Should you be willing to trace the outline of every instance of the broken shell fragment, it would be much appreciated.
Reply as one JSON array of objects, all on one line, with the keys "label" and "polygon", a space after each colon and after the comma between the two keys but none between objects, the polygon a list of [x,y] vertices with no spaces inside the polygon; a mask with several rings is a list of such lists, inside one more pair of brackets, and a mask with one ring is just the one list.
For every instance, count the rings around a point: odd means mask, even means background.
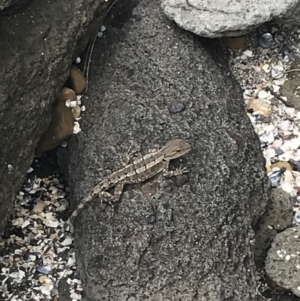
[{"label": "broken shell fragment", "polygon": [[37,267],[37,271],[41,273],[47,275],[45,274],[49,274],[51,270],[50,266],[46,265],[44,266],[39,266]]},{"label": "broken shell fragment", "polygon": [[73,133],[76,134],[80,132],[81,132],[81,130],[80,126],[78,122],[74,122]]},{"label": "broken shell fragment", "polygon": [[248,110],[252,109],[254,113],[259,114],[261,114],[265,116],[270,116],[272,112],[272,108],[271,103],[269,100],[263,99],[261,99],[257,98],[259,99],[254,99],[251,101],[249,101],[248,108]]},{"label": "broken shell fragment", "polygon": [[281,79],[279,78],[283,77],[284,73],[284,69],[283,66],[279,65],[275,65],[277,66],[272,67],[271,71],[271,75],[273,79]]}]

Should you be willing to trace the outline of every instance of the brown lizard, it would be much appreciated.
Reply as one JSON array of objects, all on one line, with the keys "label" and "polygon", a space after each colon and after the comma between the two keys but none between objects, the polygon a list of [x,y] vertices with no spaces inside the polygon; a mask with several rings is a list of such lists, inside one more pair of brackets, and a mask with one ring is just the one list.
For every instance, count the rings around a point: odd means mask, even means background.
[{"label": "brown lizard", "polygon": [[[113,202],[120,200],[123,190],[125,184],[131,184],[143,182],[163,171],[163,176],[175,176],[188,172],[185,168],[180,168],[173,171],[169,171],[169,161],[182,156],[190,151],[191,147],[188,143],[181,139],[176,139],[167,143],[165,146],[160,149],[147,154],[141,158],[136,160],[132,163],[127,165],[123,168],[109,175],[100,182],[82,201],[73,212],[69,219],[69,221],[73,220],[86,205],[87,203],[91,201],[96,197],[101,195]],[[106,191],[115,186],[114,195],[112,195]]]},{"label": "brown lizard", "polygon": [[[62,236],[67,227],[72,225],[73,220],[87,204],[98,196],[102,196],[110,201],[115,202],[121,199],[123,189],[125,184],[130,184],[139,183],[151,178],[163,171],[163,176],[176,176],[187,172],[186,168],[181,168],[171,171],[169,169],[169,162],[174,159],[180,157],[189,152],[191,148],[190,144],[181,139],[175,139],[168,142],[165,146],[158,150],[153,151],[127,165],[123,168],[116,171],[106,177],[97,185],[89,193],[80,203],[71,215],[64,225],[63,230],[53,242],[53,243]],[[107,190],[114,187],[114,195],[107,192]],[[49,250],[49,246],[46,251],[42,254],[46,254]]]}]

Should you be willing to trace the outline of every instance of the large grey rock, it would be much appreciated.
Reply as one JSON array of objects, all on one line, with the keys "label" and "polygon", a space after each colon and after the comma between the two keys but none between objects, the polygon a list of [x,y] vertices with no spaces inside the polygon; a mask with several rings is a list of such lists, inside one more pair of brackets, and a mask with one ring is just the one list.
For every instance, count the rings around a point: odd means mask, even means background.
[{"label": "large grey rock", "polygon": [[[104,39],[96,42],[90,71],[89,98],[83,102],[87,109],[81,116],[82,133],[71,138],[66,157],[60,156],[61,164],[67,165],[73,209],[90,190],[106,175],[120,167],[121,159],[129,147],[142,152],[175,138],[182,138],[191,143],[192,151],[181,159],[173,162],[172,166],[186,166],[190,171],[188,184],[178,187],[174,181],[159,175],[146,183],[126,186],[120,203],[115,207],[101,203],[98,199],[92,201],[74,221],[76,254],[79,276],[84,281],[85,301],[153,300],[246,301],[258,300],[254,274],[255,269],[251,247],[253,240],[252,224],[260,218],[268,201],[269,186],[264,167],[265,161],[260,150],[260,145],[244,109],[241,90],[231,74],[219,44],[212,41],[203,40],[179,28],[165,17],[160,8],[158,0],[140,0],[134,8],[129,6],[119,14],[113,13],[118,19],[106,28]],[[169,113],[168,106],[173,101],[182,101],[186,106],[186,110],[174,115]]]},{"label": "large grey rock", "polygon": [[4,15],[0,17],[0,76],[1,80],[0,87],[0,139],[1,143],[0,156],[0,229],[1,234],[7,217],[11,211],[15,194],[20,188],[34,155],[34,150],[39,139],[51,120],[51,112],[56,93],[61,89],[68,76],[70,64],[80,53],[97,29],[113,0],[109,1],[77,0],[71,2],[61,1],[42,1],[34,0],[24,9],[13,15]]},{"label": "large grey rock", "polygon": [[201,36],[210,38],[226,36],[238,36],[247,33],[265,22],[274,21],[285,23],[292,22],[299,24],[300,20],[300,0],[287,0],[283,1],[265,0],[263,1],[257,0],[171,0],[161,0],[163,9],[165,13],[170,19],[175,21],[179,26],[196,34]]},{"label": "large grey rock", "polygon": [[273,241],[266,260],[266,272],[270,278],[277,286],[287,290],[291,291],[296,295],[300,297],[300,256],[299,247],[300,227],[294,227],[285,230],[277,235]]}]

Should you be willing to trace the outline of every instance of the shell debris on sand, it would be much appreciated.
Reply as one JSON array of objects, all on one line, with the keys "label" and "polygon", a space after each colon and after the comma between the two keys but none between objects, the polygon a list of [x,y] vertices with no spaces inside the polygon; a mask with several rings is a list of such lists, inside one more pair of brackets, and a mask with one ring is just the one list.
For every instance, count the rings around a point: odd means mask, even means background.
[{"label": "shell debris on sand", "polygon": [[[63,227],[63,223],[58,217],[68,208],[67,204],[68,190],[60,180],[61,176],[57,173],[43,179],[35,177],[27,178],[24,183],[22,189],[16,197],[14,218],[11,221],[10,227],[7,227],[4,236],[0,242],[1,251],[0,262],[0,300],[53,300],[53,298],[58,292],[58,281],[64,277],[71,278],[73,280],[68,282],[70,286],[69,290],[74,301],[81,299],[82,287],[80,282],[76,277],[75,272],[76,262],[73,247],[73,238],[66,233],[64,237],[56,245],[56,254],[51,243],[52,239],[57,236],[57,232]],[[52,246],[46,254],[42,255],[49,246]]]},{"label": "shell debris on sand", "polygon": [[[255,130],[259,138],[264,156],[266,160],[266,167],[272,187],[279,187],[290,194],[294,201],[294,211],[299,217],[300,192],[300,178],[294,173],[300,171],[300,112],[295,108],[286,105],[290,100],[280,94],[281,88],[285,85],[287,77],[292,61],[296,58],[300,57],[300,30],[290,31],[286,27],[284,31],[275,25],[272,27],[272,35],[266,32],[263,37],[276,36],[276,39],[269,39],[271,43],[265,43],[261,37],[258,43],[261,47],[257,47],[257,41],[255,36],[249,37],[249,42],[247,47],[238,51],[231,51],[230,64],[231,69],[244,90],[243,95],[248,115]],[[291,46],[287,52],[283,50],[285,44],[281,44],[279,41],[292,41]],[[292,33],[287,40],[284,39],[291,33]],[[298,216],[295,220],[300,220]]]}]

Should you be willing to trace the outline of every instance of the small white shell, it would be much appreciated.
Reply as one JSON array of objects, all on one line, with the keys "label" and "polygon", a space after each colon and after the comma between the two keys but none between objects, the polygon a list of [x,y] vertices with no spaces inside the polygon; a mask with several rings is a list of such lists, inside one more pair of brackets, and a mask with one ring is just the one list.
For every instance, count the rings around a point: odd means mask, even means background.
[{"label": "small white shell", "polygon": [[82,131],[81,130],[79,123],[75,121],[74,124],[73,130],[73,134],[76,134]]},{"label": "small white shell", "polygon": [[262,90],[258,92],[258,98],[263,99],[267,98],[269,94],[269,93],[263,90]]},{"label": "small white shell", "polygon": [[35,170],[31,167],[30,167],[27,172],[28,173],[30,173]]}]

